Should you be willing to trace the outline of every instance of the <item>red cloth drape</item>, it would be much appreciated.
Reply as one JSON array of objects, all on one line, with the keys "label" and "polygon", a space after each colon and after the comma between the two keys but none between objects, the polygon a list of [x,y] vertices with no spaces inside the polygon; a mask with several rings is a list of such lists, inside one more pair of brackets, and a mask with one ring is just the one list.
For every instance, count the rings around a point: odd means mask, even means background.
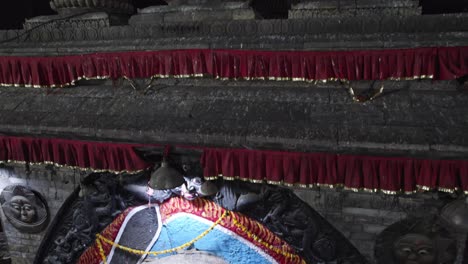
[{"label": "red cloth drape", "polygon": [[[228,179],[237,178],[254,182],[267,182],[275,184],[297,185],[302,187],[323,186],[338,187],[343,186],[350,189],[357,190],[363,189],[372,191],[381,190],[388,193],[405,192],[413,192],[420,189],[428,190],[435,189],[446,191],[460,190],[468,192],[468,160],[439,160],[393,157],[378,157],[321,153],[308,153],[235,149],[202,148],[203,154],[200,161],[206,178],[224,177]],[[146,162],[134,152],[134,147],[145,146],[140,144],[112,143],[58,139],[0,136],[0,161],[52,164],[74,167],[96,171],[108,171],[117,173],[126,172],[138,172],[154,165]]]},{"label": "red cloth drape", "polygon": [[119,143],[110,143],[44,138],[12,137],[0,137],[0,161],[54,164],[98,171],[108,171],[117,173],[124,172],[137,172],[149,168],[152,164],[147,163],[136,154],[132,147],[140,146],[142,145]]},{"label": "red cloth drape", "polygon": [[235,79],[239,78],[246,79],[303,80],[310,81],[342,79],[349,80],[368,80],[433,78],[439,80],[454,79],[468,74],[468,47],[436,47],[424,48],[381,50],[341,51],[267,51],[245,50],[218,50],[200,49],[130,52],[103,53],[50,57],[34,57],[0,56],[0,85],[10,85],[44,87],[59,87],[69,85],[82,78],[115,78],[125,77],[130,78],[171,77],[211,76],[217,78]]},{"label": "red cloth drape", "polygon": [[268,151],[256,151],[240,149],[205,149],[201,161],[205,177],[211,178],[223,177],[229,179],[236,178],[249,181],[258,182],[265,181],[270,183],[303,186],[301,187],[324,186],[334,187],[341,186],[350,189],[375,191],[379,190],[389,193],[403,192],[410,193],[421,189],[426,190],[437,189],[443,191],[463,190],[468,192],[468,160],[436,160],[409,158],[377,157],[333,154],[323,153],[303,153]]}]

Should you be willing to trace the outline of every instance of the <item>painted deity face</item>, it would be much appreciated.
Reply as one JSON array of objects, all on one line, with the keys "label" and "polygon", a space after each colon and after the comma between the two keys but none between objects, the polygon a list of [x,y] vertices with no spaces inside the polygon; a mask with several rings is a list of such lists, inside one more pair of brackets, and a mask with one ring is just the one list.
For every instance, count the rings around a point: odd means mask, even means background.
[{"label": "painted deity face", "polygon": [[398,263],[405,264],[436,264],[436,252],[432,240],[426,236],[418,234],[407,234],[396,241],[394,248],[394,255]]},{"label": "painted deity face", "polygon": [[201,178],[197,177],[192,178],[184,177],[186,183],[181,186],[181,196],[188,200],[193,200],[200,196],[201,196],[201,187],[203,183]]},{"label": "painted deity face", "polygon": [[10,211],[15,218],[25,223],[31,223],[35,221],[36,219],[36,211],[34,207],[29,199],[23,196],[15,196],[11,198],[10,203]]}]

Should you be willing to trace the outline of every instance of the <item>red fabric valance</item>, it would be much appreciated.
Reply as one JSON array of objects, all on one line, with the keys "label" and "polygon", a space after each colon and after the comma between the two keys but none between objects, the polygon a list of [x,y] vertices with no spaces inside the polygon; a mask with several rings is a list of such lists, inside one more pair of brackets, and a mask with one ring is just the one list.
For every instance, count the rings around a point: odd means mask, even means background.
[{"label": "red fabric valance", "polygon": [[[468,193],[468,160],[436,160],[409,158],[377,157],[331,154],[325,153],[309,153],[231,149],[199,148],[204,150],[201,160],[205,178],[210,179],[221,177],[231,180],[238,179],[256,182],[267,182],[273,184],[284,184],[290,186],[310,187],[317,186],[342,187],[354,190],[383,191],[387,193],[404,192],[408,193],[420,190],[436,190],[447,191],[461,190]],[[155,165],[144,161],[133,148],[145,146],[140,144],[112,143],[58,139],[0,136],[0,161],[36,164],[51,164],[98,172],[131,173],[136,173],[149,168]]]},{"label": "red fabric valance", "polygon": [[0,161],[35,164],[51,164],[61,166],[75,167],[79,169],[84,169],[97,172],[105,171],[117,173],[127,172],[132,174],[148,168],[153,165],[146,162],[139,157],[132,148],[140,145],[133,144],[93,142],[59,139],[16,137],[0,137]]},{"label": "red fabric valance", "polygon": [[255,182],[267,182],[273,184],[284,184],[290,186],[311,187],[316,186],[343,187],[353,190],[381,191],[392,194],[401,192],[410,193],[420,190],[437,190],[450,192],[457,190],[468,192],[468,160],[430,160],[410,158],[376,157],[315,153],[301,153],[266,151],[238,150],[234,149],[205,149],[201,161],[205,177],[211,180],[220,177],[230,180],[237,179]]},{"label": "red fabric valance", "polygon": [[468,74],[468,47],[438,47],[434,48],[423,48],[388,50],[334,51],[266,51],[244,50],[215,50],[203,49],[102,53],[53,57],[28,57],[6,56],[0,57],[0,84],[10,86],[55,87],[67,86],[81,79],[106,78],[116,79],[121,77],[132,78],[167,77],[193,77],[210,76],[215,78],[244,79],[301,80],[305,81],[344,80],[369,80],[433,78],[439,80],[454,79]]}]

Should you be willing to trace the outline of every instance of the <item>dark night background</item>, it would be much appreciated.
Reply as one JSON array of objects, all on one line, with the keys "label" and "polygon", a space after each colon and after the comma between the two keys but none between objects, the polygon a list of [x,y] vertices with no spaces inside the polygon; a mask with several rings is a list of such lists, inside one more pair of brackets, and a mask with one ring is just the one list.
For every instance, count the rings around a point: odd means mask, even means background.
[{"label": "dark night background", "polygon": [[[5,29],[22,28],[22,25],[25,19],[41,15],[47,15],[54,14],[49,5],[49,0],[0,0],[0,29]],[[453,13],[458,12],[468,12],[468,0],[421,0],[424,14]],[[273,9],[280,8],[284,10],[287,5],[288,0],[276,0],[276,5],[271,5],[272,0],[254,0],[253,4],[257,9],[272,7]],[[134,0],[135,6],[140,8],[161,3],[163,0]],[[270,10],[262,10],[266,17],[274,16],[278,14],[278,10]]]}]

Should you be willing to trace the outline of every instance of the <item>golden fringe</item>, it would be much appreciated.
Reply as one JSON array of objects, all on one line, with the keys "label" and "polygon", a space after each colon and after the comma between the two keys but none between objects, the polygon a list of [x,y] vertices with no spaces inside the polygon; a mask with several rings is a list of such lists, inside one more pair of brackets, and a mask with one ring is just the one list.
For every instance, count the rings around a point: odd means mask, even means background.
[{"label": "golden fringe", "polygon": [[[360,188],[348,187],[343,184],[336,184],[336,185],[316,183],[314,184],[310,184],[290,183],[282,181],[270,181],[266,179],[260,180],[256,179],[242,178],[238,176],[234,177],[230,176],[225,176],[221,174],[217,176],[205,176],[204,179],[207,180],[213,180],[222,179],[232,181],[237,180],[254,183],[266,183],[276,185],[291,187],[307,188],[311,188],[322,187],[332,189],[343,189],[348,191],[357,192],[376,193],[380,192],[389,195],[405,194],[408,195],[417,193],[423,191],[439,191],[447,193],[454,193],[459,191],[458,187],[453,189],[440,187],[436,188],[432,188],[427,186],[417,185],[417,190],[409,191],[397,190],[399,191],[392,190],[378,189]],[[463,192],[468,195],[468,190]]]},{"label": "golden fringe", "polygon": [[[222,77],[218,75],[213,77],[215,79],[225,81],[230,80],[263,81],[267,80],[274,81],[283,81],[304,82],[316,84],[321,83],[336,82],[340,81],[341,82],[349,83],[351,81],[347,79],[336,78],[318,79],[308,79],[301,77],[246,77],[234,78]],[[110,76],[101,76],[91,77],[81,76],[76,79],[64,84],[41,85],[21,84],[14,84],[0,83],[0,86],[9,87],[17,87],[40,88],[62,88],[71,86],[75,85],[77,81],[84,80],[99,80],[110,79]],[[153,75],[147,78],[153,79],[158,78],[163,79],[174,78],[178,79],[197,78],[212,77],[208,74],[198,73],[196,74],[170,75],[159,74]],[[399,81],[417,80],[426,79],[432,79],[435,77],[432,75],[423,75],[419,76],[408,77],[398,78],[394,78],[392,77],[384,80]],[[131,81],[131,78],[125,75],[119,77],[124,79],[129,80],[133,88],[135,88]]]},{"label": "golden fringe", "polygon": [[119,171],[106,169],[98,169],[82,167],[66,165],[61,164],[49,161],[39,162],[31,162],[12,160],[9,160],[5,161],[0,161],[0,164],[8,164],[10,163],[24,165],[39,166],[52,165],[59,168],[64,168],[74,170],[80,170],[86,172],[98,173],[102,173],[123,174],[137,174],[145,171],[148,169],[136,170],[135,171],[123,170]]},{"label": "golden fringe", "polygon": [[84,80],[99,80],[110,79],[110,76],[101,76],[91,77],[81,76],[76,79],[75,79],[70,82],[61,84],[43,85],[20,84],[12,84],[0,83],[0,86],[7,87],[17,87],[36,88],[62,88],[75,85],[77,81]]}]

